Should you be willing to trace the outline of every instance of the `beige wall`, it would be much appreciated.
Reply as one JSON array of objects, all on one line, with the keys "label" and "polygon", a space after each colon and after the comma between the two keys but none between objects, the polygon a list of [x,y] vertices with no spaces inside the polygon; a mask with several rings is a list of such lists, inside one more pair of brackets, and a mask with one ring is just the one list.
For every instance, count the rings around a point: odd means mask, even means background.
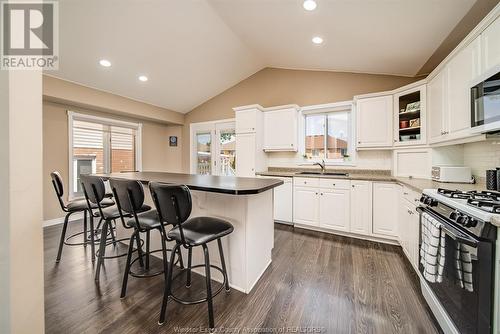
[{"label": "beige wall", "polygon": [[265,68],[229,89],[202,104],[186,114],[183,132],[183,137],[186,143],[183,149],[183,168],[185,172],[189,172],[189,123],[214,120],[234,117],[233,107],[251,104],[259,104],[265,107],[287,104],[309,105],[350,100],[356,95],[393,89],[418,80],[414,78],[391,76],[319,71],[292,70],[269,68]]},{"label": "beige wall", "polygon": [[181,154],[182,150],[182,141],[179,137],[179,147],[169,147],[169,136],[181,136],[182,126],[178,125],[168,125],[129,117],[125,117],[99,111],[84,109],[70,105],[44,101],[43,106],[43,147],[44,151],[43,158],[44,220],[49,220],[63,216],[53,189],[49,175],[51,171],[59,170],[64,179],[64,187],[66,192],[68,188],[69,169],[68,124],[67,110],[104,117],[135,122],[143,123],[142,136],[142,158],[143,170],[178,172],[182,170]]}]

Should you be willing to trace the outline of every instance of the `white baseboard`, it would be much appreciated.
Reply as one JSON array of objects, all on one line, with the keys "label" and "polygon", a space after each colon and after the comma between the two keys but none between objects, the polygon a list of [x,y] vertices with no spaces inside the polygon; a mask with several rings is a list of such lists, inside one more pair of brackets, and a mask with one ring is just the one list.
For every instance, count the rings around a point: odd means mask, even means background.
[{"label": "white baseboard", "polygon": [[[58,225],[64,223],[64,217],[65,219],[64,215],[63,217],[47,220],[43,221],[43,222],[42,226],[45,227],[56,225]],[[77,213],[75,213],[70,216],[69,221],[70,222],[78,220],[83,219],[83,213],[79,212]]]}]

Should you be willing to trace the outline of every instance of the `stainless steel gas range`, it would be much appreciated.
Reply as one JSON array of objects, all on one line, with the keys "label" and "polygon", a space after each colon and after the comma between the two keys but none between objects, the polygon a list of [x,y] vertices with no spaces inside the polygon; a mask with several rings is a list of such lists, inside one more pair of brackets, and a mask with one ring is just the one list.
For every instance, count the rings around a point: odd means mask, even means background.
[{"label": "stainless steel gas range", "polygon": [[[421,221],[419,269],[423,294],[445,333],[492,333],[495,316],[493,312],[495,303],[495,283],[497,228],[491,224],[492,219],[500,217],[500,193],[490,192],[461,191],[441,189],[426,189],[423,193],[418,210],[421,212]],[[428,230],[433,229],[434,235]]]}]

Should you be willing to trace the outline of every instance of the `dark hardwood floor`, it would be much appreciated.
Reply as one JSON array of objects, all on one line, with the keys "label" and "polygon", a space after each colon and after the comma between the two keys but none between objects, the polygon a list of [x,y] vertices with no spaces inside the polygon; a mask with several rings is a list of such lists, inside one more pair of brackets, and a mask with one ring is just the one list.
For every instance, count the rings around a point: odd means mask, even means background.
[{"label": "dark hardwood floor", "polygon": [[[232,328],[265,329],[287,327],[300,327],[314,333],[434,333],[439,332],[419,291],[418,281],[398,247],[380,244],[276,225],[273,262],[251,293],[246,295],[233,289],[230,294],[221,293],[214,300],[215,322],[219,332],[238,333]],[[107,260],[101,274],[101,284],[94,283],[93,266],[90,260],[90,246],[65,247],[60,264],[54,262],[61,229],[60,225],[46,228],[44,232],[45,250],[45,295],[46,333],[159,333],[204,332],[208,323],[206,303],[193,306],[184,306],[171,301],[167,310],[167,323],[161,327],[157,325],[163,289],[163,275],[147,279],[130,278],[127,295],[122,301],[119,297],[125,258]],[[191,290],[183,289],[184,278],[180,276],[174,288],[179,294],[192,297],[201,296],[205,289],[203,277],[194,274]],[[70,233],[81,228],[81,223],[72,223],[68,229]],[[153,265],[160,266],[160,261],[156,260]],[[215,288],[220,285],[214,281]]]}]

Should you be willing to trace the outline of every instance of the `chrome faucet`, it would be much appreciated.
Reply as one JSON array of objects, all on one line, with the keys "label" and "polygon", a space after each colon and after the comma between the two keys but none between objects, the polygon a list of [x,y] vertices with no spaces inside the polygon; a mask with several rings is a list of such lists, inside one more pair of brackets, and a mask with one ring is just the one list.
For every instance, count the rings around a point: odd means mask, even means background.
[{"label": "chrome faucet", "polygon": [[323,174],[326,170],[326,165],[324,159],[322,159],[322,162],[314,162],[313,165],[317,165],[321,167],[321,171]]}]

